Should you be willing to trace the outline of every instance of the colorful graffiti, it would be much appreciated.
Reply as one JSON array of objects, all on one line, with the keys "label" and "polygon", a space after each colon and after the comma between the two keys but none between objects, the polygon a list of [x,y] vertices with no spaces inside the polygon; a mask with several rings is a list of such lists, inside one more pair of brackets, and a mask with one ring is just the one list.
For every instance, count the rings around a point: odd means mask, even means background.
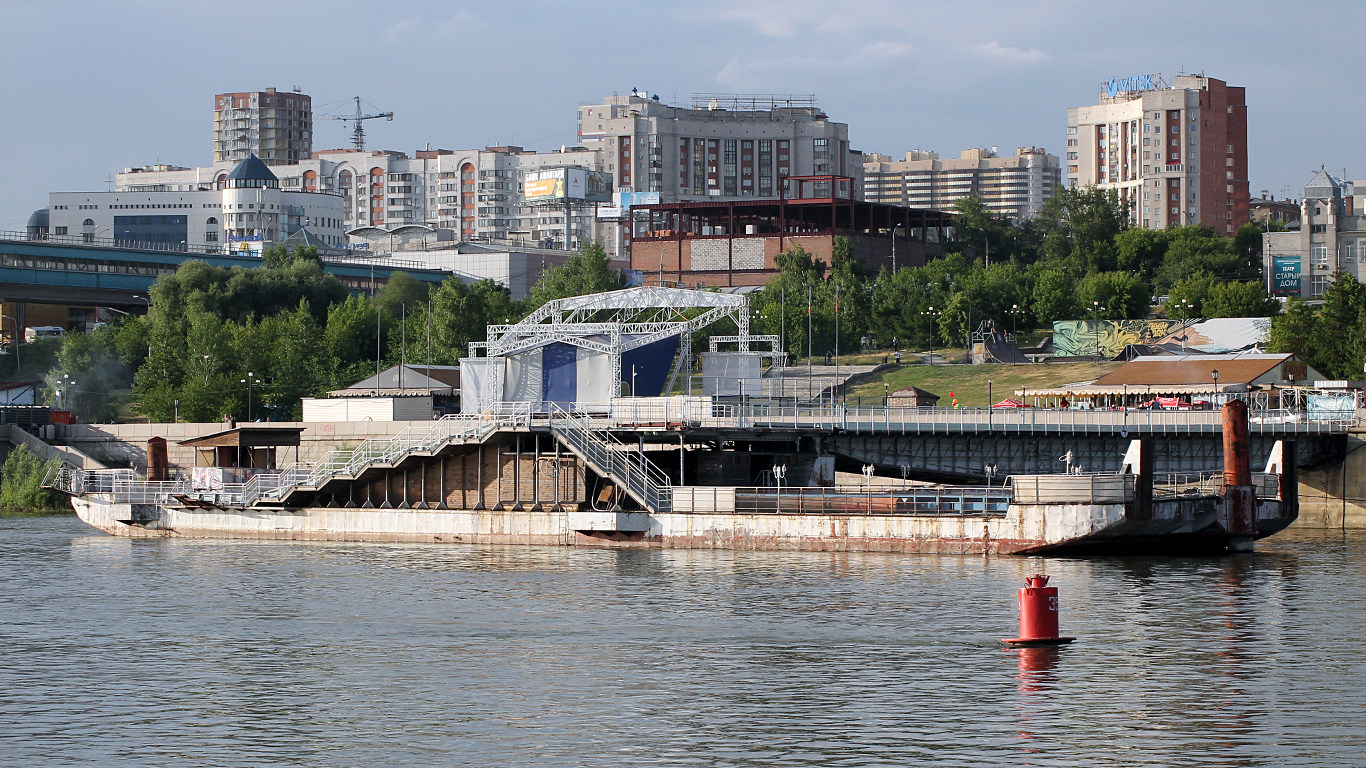
[{"label": "colorful graffiti", "polygon": [[1107,358],[1114,358],[1120,355],[1129,344],[1153,344],[1183,324],[1180,320],[1104,320],[1100,321],[1055,321],[1053,325],[1055,355],[1067,357],[1103,356]]}]

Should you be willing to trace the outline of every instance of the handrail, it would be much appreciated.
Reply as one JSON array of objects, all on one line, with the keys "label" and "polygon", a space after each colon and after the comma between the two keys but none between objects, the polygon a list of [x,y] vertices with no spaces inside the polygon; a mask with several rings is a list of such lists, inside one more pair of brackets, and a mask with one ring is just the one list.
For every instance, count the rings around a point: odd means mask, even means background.
[{"label": "handrail", "polygon": [[598,470],[619,484],[638,501],[653,512],[666,512],[672,507],[672,486],[670,478],[642,455],[636,460],[628,458],[628,447],[612,434],[595,428],[591,419],[585,416],[569,413],[553,403],[549,413],[549,421],[552,432],[585,461],[596,465]]}]

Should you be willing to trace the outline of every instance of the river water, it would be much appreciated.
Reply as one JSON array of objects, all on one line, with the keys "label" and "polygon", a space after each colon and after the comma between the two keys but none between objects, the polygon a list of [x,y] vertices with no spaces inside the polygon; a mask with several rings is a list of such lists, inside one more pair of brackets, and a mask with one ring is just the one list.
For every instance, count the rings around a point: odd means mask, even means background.
[{"label": "river water", "polygon": [[[1261,543],[1256,555],[1208,559],[1025,559],[1001,557],[199,541],[131,541],[98,534],[71,517],[0,519],[0,765],[174,766],[836,766],[905,765],[1366,766],[1366,535],[1294,532]],[[1016,634],[1015,589],[1034,571],[1047,572],[1061,591],[1063,629],[1079,639],[1061,650],[1006,650],[998,640]]]}]

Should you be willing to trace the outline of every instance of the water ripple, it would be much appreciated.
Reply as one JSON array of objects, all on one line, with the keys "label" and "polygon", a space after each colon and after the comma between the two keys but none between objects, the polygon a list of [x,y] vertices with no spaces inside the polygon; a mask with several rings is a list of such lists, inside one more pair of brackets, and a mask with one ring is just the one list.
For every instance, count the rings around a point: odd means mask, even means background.
[{"label": "water ripple", "polygon": [[[196,541],[129,541],[94,535],[70,518],[0,520],[0,766],[50,764],[253,766],[257,765],[714,766],[1040,765],[1357,766],[1366,743],[1366,573],[1366,537],[1299,533],[1265,543],[1258,555],[1232,558],[1055,560],[841,553],[778,553]],[[1079,642],[1062,649],[1005,649],[998,640],[1015,632],[1014,590],[1034,571],[1047,571],[1062,590],[1062,624]]]}]

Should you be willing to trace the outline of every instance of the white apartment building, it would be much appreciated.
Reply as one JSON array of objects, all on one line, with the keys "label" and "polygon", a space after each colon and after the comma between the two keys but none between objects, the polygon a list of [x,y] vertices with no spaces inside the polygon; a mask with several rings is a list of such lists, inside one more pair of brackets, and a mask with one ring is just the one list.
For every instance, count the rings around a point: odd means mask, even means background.
[{"label": "white apartment building", "polygon": [[959,159],[941,159],[938,153],[918,150],[907,151],[904,161],[894,161],[887,155],[872,153],[865,155],[863,163],[864,197],[867,201],[938,210],[949,210],[955,201],[968,196],[978,196],[993,214],[1019,222],[1035,216],[1061,183],[1061,168],[1058,156],[1047,154],[1043,148],[1020,147],[1013,156],[999,156],[995,147],[988,149],[972,149],[961,151]]},{"label": "white apartment building", "polygon": [[[112,192],[58,192],[49,194],[49,233],[55,236],[81,236],[86,242],[114,242],[137,247],[161,247],[171,249],[186,245],[209,250],[238,250],[257,252],[304,229],[327,245],[342,248],[347,244],[344,198],[335,192],[284,190],[275,175],[260,159],[250,156],[207,185],[141,185],[135,189],[122,188]],[[155,174],[193,173],[193,171],[162,166]]]},{"label": "white apartment building", "polygon": [[1230,236],[1248,219],[1247,118],[1245,90],[1202,75],[1178,75],[1171,86],[1164,83],[1160,75],[1143,75],[1121,79],[1113,78],[1104,85],[1096,105],[1069,108],[1067,126],[1067,183],[1072,187],[1094,187],[1115,191],[1132,205],[1134,223],[1151,228],[1204,224]]},{"label": "white apartment building", "polygon": [[[342,199],[345,230],[373,227],[390,229],[413,223],[452,230],[459,240],[546,244],[562,248],[577,248],[585,239],[602,239],[590,207],[570,210],[569,243],[565,243],[565,208],[527,205],[522,196],[522,179],[527,171],[556,167],[574,167],[601,171],[600,153],[577,146],[539,154],[514,145],[473,150],[421,149],[412,156],[396,151],[321,150],[305,161],[272,167],[282,191],[332,193]],[[185,191],[223,188],[233,166],[227,162],[199,168],[163,166],[128,168],[116,175],[115,188],[119,191]]]},{"label": "white apartment building", "polygon": [[821,175],[854,176],[856,194],[861,194],[862,154],[850,149],[847,124],[832,121],[817,105],[814,96],[771,96],[694,95],[692,108],[666,105],[656,96],[633,90],[629,95],[613,95],[601,103],[578,108],[578,135],[582,146],[599,151],[618,192],[658,193],[663,203],[721,198],[777,198],[786,177]]}]

